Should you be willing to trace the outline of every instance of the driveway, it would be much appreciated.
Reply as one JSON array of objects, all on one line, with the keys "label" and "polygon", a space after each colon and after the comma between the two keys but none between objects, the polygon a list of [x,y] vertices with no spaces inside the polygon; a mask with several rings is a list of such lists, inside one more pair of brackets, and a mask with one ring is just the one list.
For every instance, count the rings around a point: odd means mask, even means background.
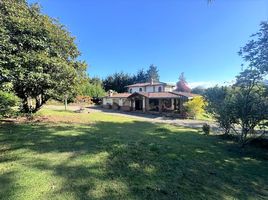
[{"label": "driveway", "polygon": [[220,131],[216,123],[211,121],[196,120],[188,119],[179,119],[167,117],[159,115],[145,113],[139,112],[126,112],[109,109],[105,109],[101,107],[95,106],[91,106],[86,108],[88,112],[92,113],[93,112],[101,112],[112,115],[116,115],[134,118],[142,121],[146,121],[154,123],[164,123],[169,124],[186,127],[193,128],[202,128],[203,124],[207,123],[208,124],[210,125],[214,133]]}]

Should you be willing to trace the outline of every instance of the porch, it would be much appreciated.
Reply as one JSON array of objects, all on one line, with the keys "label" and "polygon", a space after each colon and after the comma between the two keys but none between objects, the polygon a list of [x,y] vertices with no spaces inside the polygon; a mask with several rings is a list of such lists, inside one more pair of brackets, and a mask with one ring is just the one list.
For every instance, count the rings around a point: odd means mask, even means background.
[{"label": "porch", "polygon": [[166,94],[167,97],[150,97],[149,95],[145,95],[138,93],[137,93],[127,97],[130,101],[130,110],[133,111],[137,111],[153,113],[170,113],[183,114],[184,112],[183,103],[187,101],[187,99],[177,95],[168,95]]}]

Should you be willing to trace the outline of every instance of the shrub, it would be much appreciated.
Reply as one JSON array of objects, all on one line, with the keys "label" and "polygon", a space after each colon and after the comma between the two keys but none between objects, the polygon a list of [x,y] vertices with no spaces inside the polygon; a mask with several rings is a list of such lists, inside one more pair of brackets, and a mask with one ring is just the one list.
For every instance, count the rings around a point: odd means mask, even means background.
[{"label": "shrub", "polygon": [[13,110],[12,111],[12,107],[18,104],[19,100],[17,96],[16,96],[12,93],[8,92],[0,91],[0,117],[11,115]]},{"label": "shrub", "polygon": [[203,123],[202,130],[206,135],[209,135],[210,131],[210,125],[206,123],[204,125]]},{"label": "shrub", "polygon": [[185,103],[184,102],[184,106],[188,115],[190,116],[188,117],[196,118],[196,117],[201,115],[205,112],[204,109],[206,105],[206,103],[203,98],[204,97],[198,96],[196,97],[195,97],[191,100]]}]

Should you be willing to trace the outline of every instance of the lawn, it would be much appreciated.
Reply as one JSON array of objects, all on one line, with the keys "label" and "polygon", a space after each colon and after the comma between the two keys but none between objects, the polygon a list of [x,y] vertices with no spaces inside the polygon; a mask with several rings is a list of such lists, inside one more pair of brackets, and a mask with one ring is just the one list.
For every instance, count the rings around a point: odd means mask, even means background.
[{"label": "lawn", "polygon": [[217,136],[205,136],[197,130],[184,128],[161,124],[154,124],[124,117],[108,115],[102,113],[80,114],[71,112],[43,110],[38,114],[39,120],[31,123],[17,123],[12,124],[4,123],[0,125],[0,198],[5,200],[12,199],[45,199],[132,199],[268,199],[268,154],[267,150],[251,147],[241,150],[232,142],[221,139]]}]

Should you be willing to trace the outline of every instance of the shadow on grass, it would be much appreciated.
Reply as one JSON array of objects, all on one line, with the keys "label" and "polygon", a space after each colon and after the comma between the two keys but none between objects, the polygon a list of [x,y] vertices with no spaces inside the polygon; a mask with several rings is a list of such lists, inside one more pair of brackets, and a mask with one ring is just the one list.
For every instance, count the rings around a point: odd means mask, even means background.
[{"label": "shadow on grass", "polygon": [[[218,139],[214,136],[206,136],[198,134],[196,130],[186,129],[137,121],[120,123],[108,122],[99,122],[93,125],[73,125],[63,124],[59,125],[43,124],[25,124],[15,125],[5,124],[0,127],[0,144],[4,147],[0,149],[0,165],[14,162],[21,163],[30,170],[37,170],[52,173],[55,180],[51,185],[51,190],[45,194],[47,199],[63,198],[68,199],[224,199],[228,198],[247,199],[263,199],[268,198],[268,177],[267,173],[268,167],[266,157],[268,153],[253,148],[249,148],[243,151],[231,142]],[[20,168],[13,170],[0,176],[1,183],[0,194],[6,200],[16,193],[16,181]]]}]

